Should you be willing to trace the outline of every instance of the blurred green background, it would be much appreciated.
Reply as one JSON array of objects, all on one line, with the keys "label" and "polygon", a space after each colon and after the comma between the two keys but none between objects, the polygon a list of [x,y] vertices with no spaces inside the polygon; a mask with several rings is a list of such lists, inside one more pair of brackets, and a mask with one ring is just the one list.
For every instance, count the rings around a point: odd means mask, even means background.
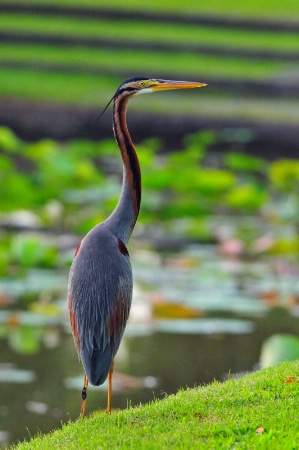
[{"label": "blurred green background", "polygon": [[[296,1],[201,2],[153,1],[149,2],[91,1],[11,1],[0,1],[0,293],[0,398],[0,446],[29,436],[39,430],[47,432],[65,420],[77,418],[83,371],[77,360],[68,323],[66,296],[68,271],[76,247],[82,236],[111,213],[121,191],[121,159],[113,138],[111,108],[98,120],[101,111],[124,79],[137,75],[206,82],[208,86],[195,92],[177,91],[138,97],[129,105],[128,122],[141,164],[143,189],[142,208],[129,248],[135,277],[135,287],[131,319],[119,356],[115,407],[124,407],[177,391],[178,387],[227,378],[228,373],[239,373],[298,356],[299,266],[299,162],[298,158],[299,80],[299,9]],[[105,395],[95,391],[90,394],[90,410],[105,405]]]},{"label": "blurred green background", "polygon": [[0,52],[1,65],[0,94],[6,98],[16,97],[21,99],[99,108],[126,76],[144,74],[149,76],[196,79],[209,83],[209,88],[200,93],[201,101],[189,101],[193,94],[176,93],[166,100],[165,96],[152,96],[134,103],[130,109],[162,113],[182,113],[189,116],[198,115],[207,118],[227,118],[281,122],[287,124],[295,124],[298,119],[298,52],[299,48],[298,27],[298,10],[295,0],[283,3],[270,1],[223,4],[217,1],[206,4],[191,1],[183,5],[179,2],[144,2],[141,9],[138,2],[83,2],[11,1],[1,3],[0,27],[2,42]]}]

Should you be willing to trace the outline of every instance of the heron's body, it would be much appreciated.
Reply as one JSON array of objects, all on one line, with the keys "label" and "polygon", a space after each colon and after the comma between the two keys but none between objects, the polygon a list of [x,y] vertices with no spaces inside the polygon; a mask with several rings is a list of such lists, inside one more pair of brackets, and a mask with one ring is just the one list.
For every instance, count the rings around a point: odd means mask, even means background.
[{"label": "heron's body", "polygon": [[82,241],[72,266],[70,274],[70,282],[69,295],[71,320],[73,327],[76,346],[86,374],[91,384],[96,385],[102,384],[106,379],[115,355],[119,347],[120,343],[130,311],[132,294],[132,271],[128,253],[122,241],[110,232],[105,225],[101,224],[94,228]]},{"label": "heron's body", "polygon": [[113,123],[115,137],[121,152],[123,163],[123,184],[120,199],[115,209],[105,222],[94,227],[85,237],[78,246],[70,272],[69,283],[69,310],[73,336],[79,357],[82,362],[86,374],[83,393],[83,405],[80,413],[84,416],[86,392],[88,381],[94,385],[101,385],[110,373],[109,383],[107,412],[110,412],[110,404],[111,382],[114,357],[119,347],[125,328],[131,307],[133,283],[131,266],[126,245],[132,232],[139,213],[141,197],[141,180],[140,169],[137,155],[126,125],[126,109],[129,98],[138,93],[158,90],[191,88],[204,86],[203,83],[178,82],[137,77],[126,81],[119,88],[113,98],[114,102]]}]

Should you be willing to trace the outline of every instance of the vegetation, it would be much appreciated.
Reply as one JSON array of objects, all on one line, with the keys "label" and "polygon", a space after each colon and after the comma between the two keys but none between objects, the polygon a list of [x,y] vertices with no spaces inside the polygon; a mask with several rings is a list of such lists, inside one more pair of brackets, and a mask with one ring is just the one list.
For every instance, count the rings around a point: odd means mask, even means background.
[{"label": "vegetation", "polygon": [[[230,1],[229,5],[216,0],[212,0],[207,3],[196,3],[192,0],[187,0],[183,3],[178,0],[171,1],[171,11],[187,13],[204,13],[232,15],[236,16],[241,15],[247,15],[253,17],[263,17],[286,18],[293,19],[299,16],[296,0],[290,0],[285,4],[277,2],[274,3],[270,0],[263,0],[259,1],[255,0],[248,2],[241,3],[236,0]],[[141,11],[154,10],[168,12],[170,11],[170,4],[168,0],[161,1],[157,0],[151,1],[147,0],[143,2],[141,10],[139,0],[132,0],[126,5],[120,0],[101,0],[101,7],[112,7],[118,9],[129,9]],[[82,6],[82,0],[63,0],[64,5]],[[97,7],[99,4],[98,0],[86,0],[83,6]],[[45,4],[48,0],[26,0],[26,4]],[[60,5],[62,1],[54,0],[50,3]],[[11,0],[11,3],[19,3],[21,0]]]},{"label": "vegetation", "polygon": [[[102,0],[99,7],[123,14],[113,18],[76,18],[69,12],[61,13],[4,12],[0,14],[0,28],[5,44],[0,49],[0,95],[5,109],[5,102],[27,100],[85,107],[103,107],[125,77],[139,75],[199,80],[210,84],[194,102],[194,94],[176,92],[166,95],[141,96],[130,108],[168,114],[283,122],[291,126],[299,121],[298,90],[296,86],[298,37],[291,29],[293,21],[299,20],[297,1],[275,3],[271,0],[222,2],[166,1],[125,2],[118,0]],[[188,136],[181,148],[171,154],[165,153],[163,142],[155,139],[137,145],[143,176],[143,196],[141,212],[131,245],[133,250],[144,236],[157,245],[167,242],[168,248],[181,242],[218,243],[213,247],[216,257],[206,260],[215,277],[210,279],[207,271],[190,257],[171,262],[183,273],[197,263],[202,277],[195,272],[194,281],[184,283],[175,303],[167,303],[173,296],[163,295],[162,285],[155,284],[163,309],[190,313],[187,298],[192,289],[205,296],[205,290],[199,285],[202,278],[211,284],[208,300],[214,296],[213,315],[217,304],[223,316],[246,310],[253,301],[257,312],[283,305],[291,318],[298,304],[297,286],[294,274],[298,272],[299,186],[299,164],[297,160],[268,161],[242,154],[242,145],[251,139],[250,131],[243,129],[237,137],[232,130],[222,132],[222,142],[236,142],[227,154],[218,154],[211,151],[221,136],[208,132]],[[110,214],[118,199],[121,187],[121,166],[119,153],[113,139],[97,142],[80,139],[61,143],[45,138],[38,142],[22,141],[10,129],[2,127],[0,131],[0,271],[1,341],[19,355],[34,355],[45,371],[52,357],[44,351],[49,324],[62,324],[65,305],[66,274],[78,237]],[[84,421],[64,425],[61,430],[18,446],[18,448],[181,448],[298,448],[299,434],[296,405],[298,401],[298,363],[270,369],[236,380],[181,392],[162,401],[116,413],[111,416],[96,414]],[[257,28],[227,27],[224,21],[211,25],[188,25],[183,19],[203,14],[234,20],[239,17],[259,22]],[[11,0],[5,4],[99,8],[98,0],[24,0]],[[229,267],[229,283],[235,284],[233,308],[227,301],[227,291],[214,281],[221,277],[218,265],[224,263],[219,255],[237,256]],[[46,384],[44,375],[40,377],[47,389],[36,387],[50,405],[49,397],[61,397],[56,382]],[[10,411],[12,418],[21,417],[31,430],[21,403],[26,397],[22,396]],[[263,18],[275,21],[291,28],[275,32],[260,25]],[[143,13],[156,13],[163,20],[148,20]],[[290,345],[290,337],[280,336],[279,344]],[[49,415],[44,417],[47,429],[54,428]],[[171,14],[183,14],[181,23],[171,19]],[[250,261],[254,255],[259,263],[253,271]],[[54,332],[54,346],[58,344],[60,330]],[[9,405],[11,396],[4,383],[5,396]],[[266,359],[276,357],[267,346]],[[141,275],[147,291],[151,284]],[[209,252],[212,246],[202,246],[203,252]],[[38,419],[33,426],[43,429]],[[250,271],[250,283],[243,281]],[[2,361],[6,362],[6,353],[1,351]],[[140,12],[138,18],[129,15]]]},{"label": "vegetation", "polygon": [[[163,152],[163,143],[156,139],[145,141],[137,146],[143,174],[143,197],[141,213],[130,246],[133,264],[136,255],[134,275],[140,269],[138,286],[147,292],[158,293],[158,305],[164,309],[164,318],[192,317],[192,308],[203,320],[210,315],[205,299],[207,280],[213,302],[211,316],[226,317],[241,310],[241,317],[253,301],[257,307],[249,314],[260,316],[268,294],[274,303],[286,305],[289,310],[282,319],[280,310],[277,321],[294,333],[286,323],[296,307],[295,263],[298,256],[298,198],[299,180],[298,161],[278,160],[271,162],[232,150],[225,154],[217,154],[209,150],[218,139],[214,134],[207,132],[188,136],[181,148],[170,154]],[[73,346],[61,346],[61,356],[53,364],[45,343],[48,335],[54,334],[54,346],[61,337],[60,323],[65,327],[67,272],[79,237],[71,235],[86,233],[92,226],[106,218],[116,204],[121,188],[121,159],[114,140],[95,142],[80,139],[62,143],[46,139],[36,142],[23,142],[8,128],[0,128],[0,186],[1,234],[0,243],[1,309],[0,326],[1,344],[10,351],[2,354],[2,361],[24,358],[31,354],[29,369],[33,367],[33,358],[52,376],[51,366],[58,372],[56,378],[48,383],[43,375],[36,377],[43,382],[35,389],[42,393],[37,401],[51,405],[49,412],[58,406],[65,412],[72,412],[78,397],[72,393],[72,401],[68,404],[58,388],[64,376],[81,373]],[[268,399],[274,397],[266,382],[263,389],[256,391],[256,397],[248,397],[254,386],[249,381],[235,396],[231,396],[235,381],[228,385],[227,391],[220,385],[200,391],[188,391],[171,400],[116,414],[109,418],[102,416],[63,428],[61,433],[35,442],[30,448],[89,448],[96,448],[101,437],[111,446],[114,439],[121,446],[134,448],[140,440],[149,448],[154,448],[146,436],[161,435],[156,448],[163,447],[169,441],[167,448],[196,447],[198,439],[217,449],[217,443],[249,442],[247,448],[254,448],[251,444],[270,441],[272,448],[287,434],[287,422],[282,411],[278,429],[274,424],[278,413],[276,400],[284,408],[290,397],[279,391],[269,409]],[[25,395],[19,396],[9,417],[19,414],[22,425],[6,416],[5,429],[10,429],[9,421],[17,423],[19,430],[12,430],[11,439],[28,435],[24,428],[48,430],[54,428],[51,413],[38,420],[23,409],[31,390],[18,386]],[[229,276],[221,272],[219,264],[223,264],[220,228],[228,224],[232,230],[231,236],[243,244],[235,262],[239,273],[229,271]],[[166,254],[159,249],[159,258],[164,259],[165,265],[157,261],[157,254],[153,251],[146,267],[142,258],[138,260],[138,250],[142,253],[142,238],[152,245],[157,237],[175,251],[175,256]],[[213,247],[201,245],[199,255],[183,257],[178,250],[179,241],[219,243]],[[8,406],[18,387],[3,383],[4,397]],[[284,277],[280,276],[272,254],[279,254]],[[217,330],[214,341],[225,346],[226,340],[217,340],[227,332]],[[238,138],[243,142],[250,139],[250,133],[244,129]],[[170,277],[172,289],[177,290],[177,297],[173,298],[168,282],[164,291],[166,277]],[[246,265],[254,254],[258,263],[254,270]],[[246,286],[254,287],[254,293],[249,299]],[[256,435],[256,428],[262,426],[265,430],[261,436]],[[197,292],[198,305],[192,299],[192,291]],[[64,357],[73,353],[73,365]],[[173,279],[175,273],[179,274],[177,288]],[[178,272],[168,271],[174,263]],[[238,350],[232,346],[234,353],[243,351],[242,345]],[[236,415],[225,417],[231,409]],[[288,435],[287,444],[296,438]],[[268,379],[272,384],[272,372],[268,373]],[[292,421],[293,413],[288,410],[288,417]],[[289,285],[279,286],[282,279]],[[145,254],[151,252],[147,243]],[[248,274],[251,282],[243,281]],[[243,391],[244,401],[239,401]],[[206,260],[208,268],[202,264]]]},{"label": "vegetation", "polygon": [[28,33],[41,33],[47,36],[51,35],[96,37],[116,40],[125,37],[140,43],[145,42],[159,42],[164,41],[169,43],[190,44],[201,44],[216,45],[222,47],[282,50],[290,51],[299,49],[299,40],[297,35],[271,31],[259,30],[254,32],[244,29],[232,29],[225,26],[214,27],[205,25],[190,25],[171,23],[160,24],[153,22],[149,27],[145,27],[145,23],[141,20],[128,21],[130,20],[89,19],[49,15],[32,14],[27,16],[16,13],[12,14],[4,13],[0,16],[0,26],[2,30],[12,32],[21,30]]},{"label": "vegetation", "polygon": [[[296,253],[296,229],[298,222],[299,176],[299,163],[295,160],[278,160],[271,162],[233,151],[212,158],[206,149],[216,141],[212,133],[207,132],[190,136],[186,139],[184,148],[171,154],[161,152],[162,143],[154,138],[138,145],[138,153],[142,167],[144,196],[138,226],[150,228],[159,226],[163,235],[172,234],[203,241],[215,241],[213,219],[219,215],[240,216],[254,214],[262,220],[264,228],[272,235],[273,242],[269,251],[276,249],[280,253]],[[63,143],[47,140],[34,143],[27,143],[20,140],[7,128],[0,128],[1,168],[1,189],[0,208],[2,212],[2,220],[8,220],[12,211],[25,210],[31,211],[40,227],[51,227],[70,230],[75,233],[84,234],[93,226],[107,217],[115,206],[121,189],[121,166],[116,145],[112,139],[98,143],[84,140],[76,140]],[[3,234],[0,241],[1,273],[7,273],[10,263],[17,263],[24,267],[37,266],[57,266],[59,259],[54,246],[40,237],[22,237]],[[282,237],[273,227],[284,223],[287,219],[288,225],[293,224],[293,234]],[[246,229],[243,237],[247,242],[247,250],[251,252],[252,241],[261,235],[257,226],[248,242]],[[118,169],[118,175],[106,175],[111,164]],[[284,205],[288,205],[287,213]]]},{"label": "vegetation", "polygon": [[65,425],[51,434],[35,438],[28,443],[20,444],[13,448],[20,450],[73,449],[115,448],[119,447],[125,449],[159,449],[163,448],[176,449],[196,448],[215,449],[232,449],[232,448],[273,450],[278,449],[294,449],[299,447],[298,401],[299,390],[298,362],[280,365],[248,375],[241,379],[233,379],[224,383],[215,382],[208,386],[182,391],[161,401],[154,401],[150,404],[113,413],[109,416],[97,413],[89,418]]},{"label": "vegetation", "polygon": [[[198,79],[208,83],[210,87],[200,94],[204,101],[204,116],[270,120],[297,123],[299,114],[297,94],[290,101],[289,94],[284,94],[286,85],[293,82],[292,74],[297,70],[295,54],[299,47],[298,35],[287,31],[270,31],[259,29],[230,28],[222,24],[212,26],[180,24],[170,21],[165,22],[153,19],[149,22],[142,16],[142,12],[151,11],[164,15],[168,13],[183,12],[194,14],[205,13],[252,17],[258,20],[263,16],[282,18],[291,14],[292,19],[297,16],[291,2],[287,5],[273,4],[265,0],[260,4],[253,0],[245,5],[210,3],[206,5],[180,4],[176,2],[149,2],[141,6],[133,1],[126,5],[115,0],[111,3],[101,2],[101,6],[126,12],[136,10],[141,12],[140,19],[127,17],[110,19],[76,18],[71,15],[7,12],[0,15],[0,26],[3,33],[7,33],[6,43],[0,50],[0,63],[2,67],[0,78],[0,96],[93,106],[101,104],[108,91],[112,93],[125,77],[140,74],[161,77]],[[201,115],[203,110],[202,101],[193,106],[187,95],[172,92],[172,109],[184,114]],[[150,100],[137,102],[133,107],[140,110],[149,110],[164,113],[169,112],[162,97],[154,96]],[[257,95],[253,87],[248,87],[248,80],[258,83],[276,84],[270,99]],[[71,43],[73,38],[101,38],[96,46],[86,42]],[[77,2],[64,2],[65,6],[98,6],[98,2]],[[39,44],[28,41],[25,35],[38,33]],[[51,44],[51,37],[66,38],[69,42]],[[47,5],[46,1],[27,1],[27,4]],[[17,33],[26,33],[20,42],[15,40]],[[223,79],[230,84],[229,89],[221,83]],[[241,82],[241,87],[235,93],[234,86]],[[257,57],[255,53],[262,50],[266,53]],[[107,40],[113,41],[113,46],[108,45]],[[194,45],[201,46],[197,50]]]}]

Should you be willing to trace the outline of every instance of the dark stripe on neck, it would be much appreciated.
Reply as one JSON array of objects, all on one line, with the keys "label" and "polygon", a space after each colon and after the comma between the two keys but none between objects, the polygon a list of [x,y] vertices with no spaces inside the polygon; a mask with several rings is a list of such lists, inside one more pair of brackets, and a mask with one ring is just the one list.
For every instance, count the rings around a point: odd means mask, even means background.
[{"label": "dark stripe on neck", "polygon": [[121,87],[117,93],[117,96],[119,96],[126,92],[133,92],[137,91],[136,88],[130,87]]},{"label": "dark stripe on neck", "polygon": [[[125,122],[126,109],[128,98],[126,95],[120,98],[121,94],[119,94],[114,103],[114,112],[113,116],[115,137],[117,141],[122,154],[123,161],[129,174],[131,173],[132,187],[135,193],[135,198],[133,199],[135,212],[136,212],[136,220],[139,212],[141,197],[141,180],[140,167],[138,157]],[[126,162],[127,160],[129,163],[129,168]],[[118,120],[115,119],[117,115]],[[121,144],[123,140],[124,145]]]}]

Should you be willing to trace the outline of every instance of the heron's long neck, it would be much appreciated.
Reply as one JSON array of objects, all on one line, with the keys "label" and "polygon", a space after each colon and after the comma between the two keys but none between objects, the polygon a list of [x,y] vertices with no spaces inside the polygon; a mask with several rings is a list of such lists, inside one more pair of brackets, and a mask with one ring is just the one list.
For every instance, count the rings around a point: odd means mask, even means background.
[{"label": "heron's long neck", "polygon": [[141,194],[141,177],[139,161],[126,124],[126,110],[128,101],[128,97],[120,94],[115,100],[113,114],[114,134],[122,155],[123,165],[123,182],[121,195],[117,205],[113,212],[105,222],[111,232],[119,238],[126,244],[128,241],[136,222],[140,208]]}]

